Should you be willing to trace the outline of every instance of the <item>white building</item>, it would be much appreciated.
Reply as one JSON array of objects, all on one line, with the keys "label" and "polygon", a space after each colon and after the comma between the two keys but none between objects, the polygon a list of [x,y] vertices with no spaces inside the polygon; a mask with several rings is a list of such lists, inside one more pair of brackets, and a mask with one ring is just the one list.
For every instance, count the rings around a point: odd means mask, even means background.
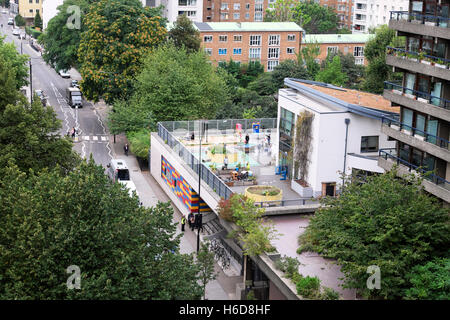
[{"label": "white building", "polygon": [[42,7],[42,13],[43,27],[44,31],[48,26],[48,22],[55,16],[56,16],[58,12],[57,7],[63,4],[64,0],[43,0]]},{"label": "white building", "polygon": [[197,22],[203,22],[203,0],[141,0],[144,6],[152,7],[156,7],[161,5],[165,8],[163,9],[164,17],[168,19],[169,22],[175,22],[179,15],[186,14],[192,21]]},{"label": "white building", "polygon": [[380,25],[388,24],[390,17],[390,11],[408,11],[409,4],[409,0],[393,0],[389,1],[387,0],[354,0],[353,15],[353,33],[368,33],[370,28],[376,27]]},{"label": "white building", "polygon": [[[341,172],[348,174],[354,173],[361,174],[381,173],[385,171],[377,163],[379,149],[395,147],[395,141],[388,141],[388,137],[381,132],[381,120],[383,116],[396,117],[396,108],[390,107],[389,101],[378,95],[340,88],[317,82],[285,78],[285,84],[288,88],[279,90],[278,110],[279,140],[279,152],[277,156],[277,163],[283,172],[287,168],[288,175],[291,179],[291,187],[303,197],[330,195],[335,195],[339,185],[342,181]],[[294,166],[301,167],[296,151],[295,141],[300,144],[306,144],[308,139],[297,139],[295,126],[299,115],[308,110],[312,118],[308,156],[301,158],[306,164],[304,181],[309,185],[303,187],[295,181],[302,177],[300,172],[293,178]]]}]

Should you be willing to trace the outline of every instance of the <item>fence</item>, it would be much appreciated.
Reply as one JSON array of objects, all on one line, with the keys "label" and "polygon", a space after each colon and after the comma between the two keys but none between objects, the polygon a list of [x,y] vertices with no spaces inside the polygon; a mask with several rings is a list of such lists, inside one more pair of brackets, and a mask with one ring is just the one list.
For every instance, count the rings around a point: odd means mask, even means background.
[{"label": "fence", "polygon": [[448,17],[429,15],[405,11],[390,11],[390,20],[398,20],[417,21],[422,24],[431,23],[435,26],[446,28],[450,28],[450,18]]}]

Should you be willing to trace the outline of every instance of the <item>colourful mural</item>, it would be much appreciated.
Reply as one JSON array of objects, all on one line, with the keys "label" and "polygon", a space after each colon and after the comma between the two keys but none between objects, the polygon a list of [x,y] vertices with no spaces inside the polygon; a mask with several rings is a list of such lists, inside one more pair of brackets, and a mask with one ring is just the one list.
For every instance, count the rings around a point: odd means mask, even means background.
[{"label": "colourful mural", "polygon": [[[174,168],[162,155],[161,158],[161,176],[166,183],[172,191],[190,211],[194,213],[198,212],[198,208],[199,196],[194,190],[178,172]],[[200,202],[200,212],[207,212],[211,211],[207,204],[202,200]]]}]

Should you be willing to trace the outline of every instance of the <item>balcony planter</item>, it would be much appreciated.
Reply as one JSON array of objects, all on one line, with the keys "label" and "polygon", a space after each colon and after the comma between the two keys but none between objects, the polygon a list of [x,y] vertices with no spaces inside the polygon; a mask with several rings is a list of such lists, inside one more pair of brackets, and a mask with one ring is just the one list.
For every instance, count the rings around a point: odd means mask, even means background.
[{"label": "balcony planter", "polygon": [[425,23],[423,24],[430,26],[436,26],[436,23],[435,22],[425,21]]},{"label": "balcony planter", "polygon": [[428,103],[428,100],[423,98],[418,97],[417,100],[421,102]]},{"label": "balcony planter", "polygon": [[435,63],[435,65],[436,67],[446,69],[446,65],[445,65],[442,63],[443,64],[439,63]]},{"label": "balcony planter", "polygon": [[406,96],[404,97],[407,97],[411,99],[415,99],[415,95],[413,95],[408,93],[403,94]]},{"label": "balcony planter", "polygon": [[421,60],[421,63],[429,65],[431,65],[431,62],[426,60]]},{"label": "balcony planter", "polygon": [[305,181],[301,180],[292,180],[291,183],[291,188],[296,192],[302,197],[313,197],[313,190]]},{"label": "balcony planter", "polygon": [[420,140],[423,141],[425,140],[425,137],[421,135],[417,134],[414,135],[415,138]]},{"label": "balcony planter", "polygon": [[395,94],[402,95],[403,93],[403,92],[399,90],[394,89],[391,91]]}]

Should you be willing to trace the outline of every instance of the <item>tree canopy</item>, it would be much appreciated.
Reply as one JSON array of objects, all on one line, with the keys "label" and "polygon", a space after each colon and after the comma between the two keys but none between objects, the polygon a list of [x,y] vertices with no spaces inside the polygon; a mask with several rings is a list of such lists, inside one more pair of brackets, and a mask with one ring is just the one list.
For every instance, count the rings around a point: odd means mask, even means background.
[{"label": "tree canopy", "polygon": [[327,62],[326,67],[317,73],[315,80],[326,83],[330,83],[337,86],[342,86],[348,81],[348,77],[343,71],[340,57],[339,55],[335,55],[332,60]]},{"label": "tree canopy", "polygon": [[180,48],[184,46],[188,52],[194,52],[199,50],[201,42],[200,36],[200,32],[195,28],[191,20],[184,14],[178,16],[176,21],[172,29],[168,33],[169,39],[174,42],[175,46]]},{"label": "tree canopy", "polygon": [[[322,201],[325,205],[312,217],[305,233],[301,235],[299,252],[306,251],[314,251],[336,260],[344,274],[344,287],[358,289],[363,297],[378,299],[396,299],[419,295],[413,292],[406,294],[409,289],[422,287],[413,279],[408,279],[407,275],[434,258],[447,256],[450,243],[449,209],[444,207],[434,198],[425,193],[421,185],[421,180],[412,174],[401,179],[397,178],[395,169],[387,173],[368,177],[366,182],[347,179],[342,193],[336,198],[326,198]],[[380,289],[370,290],[367,285],[368,266],[379,266],[381,273]],[[435,285],[432,289],[434,297],[439,289]]]},{"label": "tree canopy", "polygon": [[78,58],[81,66],[80,73],[83,79],[80,84],[82,90],[87,99],[97,101],[102,97],[106,103],[112,104],[115,100],[128,98],[133,89],[132,82],[135,76],[141,69],[141,63],[146,54],[165,41],[166,35],[165,22],[159,9],[144,8],[139,0],[101,0],[92,4],[85,18],[85,31],[81,33],[80,43],[78,49]]}]

